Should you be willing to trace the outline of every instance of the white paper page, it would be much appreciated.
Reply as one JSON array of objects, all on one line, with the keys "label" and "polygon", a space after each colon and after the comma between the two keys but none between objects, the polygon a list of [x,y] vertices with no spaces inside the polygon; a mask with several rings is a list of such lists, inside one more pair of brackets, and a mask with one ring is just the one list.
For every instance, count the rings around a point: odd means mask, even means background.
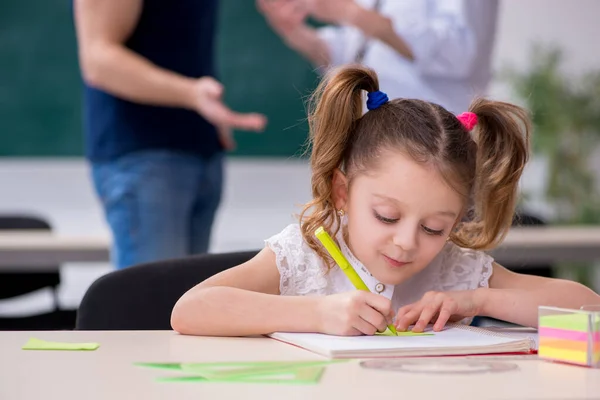
[{"label": "white paper page", "polygon": [[466,329],[448,328],[440,332],[434,332],[434,336],[365,336],[347,337],[308,333],[276,333],[271,336],[297,345],[337,352],[342,351],[357,351],[411,349],[464,347],[473,348],[484,346],[496,345],[519,341],[520,338],[507,338],[488,335],[471,331]]},{"label": "white paper page", "polygon": [[514,339],[529,339],[534,342],[533,347],[537,351],[539,344],[539,339],[537,329],[533,328],[523,327],[516,327],[518,328],[510,327],[500,327],[490,326],[485,329],[488,330],[502,334],[502,335],[510,337]]}]

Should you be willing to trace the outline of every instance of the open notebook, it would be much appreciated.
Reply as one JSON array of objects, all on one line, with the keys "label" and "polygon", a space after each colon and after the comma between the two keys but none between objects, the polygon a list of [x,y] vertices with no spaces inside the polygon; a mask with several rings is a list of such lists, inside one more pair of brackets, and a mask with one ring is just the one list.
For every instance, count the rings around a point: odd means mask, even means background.
[{"label": "open notebook", "polygon": [[434,334],[423,336],[360,336],[348,337],[311,333],[292,333],[278,332],[268,335],[273,338],[305,349],[330,358],[365,358],[411,356],[432,356],[455,355],[513,353],[528,353],[535,348],[535,335],[516,337],[493,331],[480,328],[457,324],[450,324],[442,332],[427,332]]}]

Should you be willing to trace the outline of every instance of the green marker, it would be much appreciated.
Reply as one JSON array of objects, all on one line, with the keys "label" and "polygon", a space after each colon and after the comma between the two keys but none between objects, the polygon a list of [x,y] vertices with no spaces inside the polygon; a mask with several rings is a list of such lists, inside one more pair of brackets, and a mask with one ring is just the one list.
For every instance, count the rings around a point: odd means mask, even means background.
[{"label": "green marker", "polygon": [[[342,253],[329,234],[325,231],[323,227],[319,227],[315,232],[315,235],[345,274],[356,289],[370,292],[369,289]],[[397,331],[391,323],[387,328],[395,335],[397,335]]]}]

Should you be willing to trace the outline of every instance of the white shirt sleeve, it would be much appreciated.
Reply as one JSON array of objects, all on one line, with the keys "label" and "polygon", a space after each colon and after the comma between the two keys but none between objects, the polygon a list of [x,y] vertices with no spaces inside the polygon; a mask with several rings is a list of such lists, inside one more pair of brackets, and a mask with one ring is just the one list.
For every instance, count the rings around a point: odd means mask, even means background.
[{"label": "white shirt sleeve", "polygon": [[481,287],[489,287],[489,281],[493,273],[493,267],[494,259],[485,252],[465,248],[461,248],[450,242],[445,247],[444,252],[446,253],[441,266],[440,273],[439,287],[444,291],[461,290],[472,290]]},{"label": "white shirt sleeve", "polygon": [[317,253],[312,250],[304,240],[301,232],[300,223],[295,223],[289,225],[281,232],[265,240],[265,244],[274,252],[276,259],[276,263],[280,276],[280,285],[279,290],[281,295],[292,295],[296,296],[311,295],[317,294],[322,295],[327,294],[328,281],[327,276],[328,268],[320,258]]},{"label": "white shirt sleeve", "polygon": [[476,57],[476,36],[468,20],[468,2],[464,0],[426,0],[424,1],[411,1],[408,7],[405,2],[397,2],[391,1],[383,11],[391,19],[395,30],[399,36],[407,42],[415,57],[415,65],[422,75],[428,75],[459,78],[467,77],[470,73]]}]

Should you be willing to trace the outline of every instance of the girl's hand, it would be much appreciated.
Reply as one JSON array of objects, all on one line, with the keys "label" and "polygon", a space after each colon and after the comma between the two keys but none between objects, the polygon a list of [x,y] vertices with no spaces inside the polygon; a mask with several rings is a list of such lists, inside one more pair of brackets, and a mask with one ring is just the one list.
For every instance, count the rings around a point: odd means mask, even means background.
[{"label": "girl's hand", "polygon": [[383,296],[374,293],[358,290],[350,292],[324,296],[317,310],[317,316],[319,332],[334,335],[348,336],[365,335],[373,335],[377,332],[383,332],[387,329],[387,325],[392,323],[393,313],[391,301]]},{"label": "girl's hand", "polygon": [[434,322],[433,331],[441,331],[448,321],[458,321],[465,317],[477,316],[482,308],[482,289],[471,290],[444,292],[428,292],[418,301],[400,308],[396,316],[395,324],[398,331],[406,331],[410,325],[414,325],[412,331],[417,332],[422,332],[430,322]]}]

